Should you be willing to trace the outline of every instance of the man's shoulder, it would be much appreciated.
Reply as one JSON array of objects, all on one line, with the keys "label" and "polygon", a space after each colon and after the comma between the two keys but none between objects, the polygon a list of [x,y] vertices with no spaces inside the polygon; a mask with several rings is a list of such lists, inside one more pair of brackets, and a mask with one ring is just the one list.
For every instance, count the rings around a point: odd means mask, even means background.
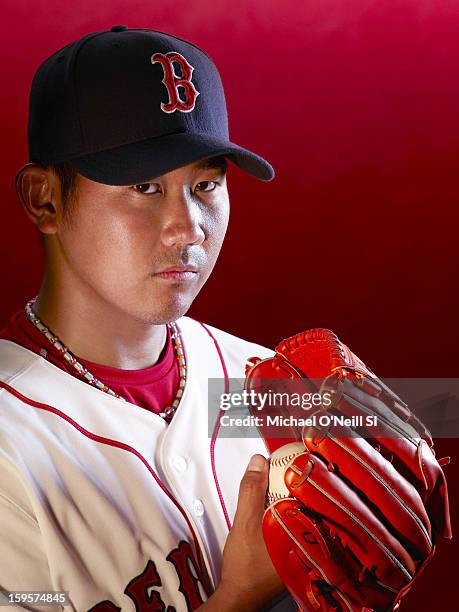
[{"label": "man's shoulder", "polygon": [[206,324],[205,325],[218,340],[225,345],[234,347],[245,352],[249,352],[260,357],[269,357],[273,355],[273,350],[253,341],[242,338],[213,326]]},{"label": "man's shoulder", "polygon": [[7,382],[16,376],[24,372],[42,359],[40,356],[10,340],[0,339],[0,381]]},{"label": "man's shoulder", "polygon": [[245,364],[250,357],[269,358],[274,354],[273,350],[255,342],[247,340],[209,324],[197,321],[189,317],[182,317],[177,322],[180,328],[184,333],[185,348],[187,338],[193,336],[195,340],[212,347],[212,352],[219,351],[227,364],[234,364],[236,371],[235,375],[239,376],[243,375]]}]

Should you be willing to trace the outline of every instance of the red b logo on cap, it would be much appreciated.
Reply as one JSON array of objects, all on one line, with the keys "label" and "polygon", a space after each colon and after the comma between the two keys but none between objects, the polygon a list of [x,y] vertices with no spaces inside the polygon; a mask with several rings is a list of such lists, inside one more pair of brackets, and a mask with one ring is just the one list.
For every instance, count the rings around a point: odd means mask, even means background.
[{"label": "red b logo on cap", "polygon": [[[162,81],[165,85],[168,91],[169,99],[168,103],[161,103],[161,109],[167,113],[172,113],[178,110],[184,112],[189,112],[194,109],[196,99],[199,94],[191,80],[194,68],[188,62],[179,52],[168,52],[167,54],[157,53],[151,56],[151,60],[152,64],[159,63],[163,66],[164,76]],[[174,62],[180,66],[182,77],[177,76],[174,70]],[[179,93],[179,87],[183,88],[185,96],[185,100],[181,99]]]}]

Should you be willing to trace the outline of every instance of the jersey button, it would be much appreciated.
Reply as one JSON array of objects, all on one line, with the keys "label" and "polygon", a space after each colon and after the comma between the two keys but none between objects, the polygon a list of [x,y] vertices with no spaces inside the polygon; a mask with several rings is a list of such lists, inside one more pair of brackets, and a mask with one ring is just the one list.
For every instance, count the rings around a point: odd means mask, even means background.
[{"label": "jersey button", "polygon": [[204,506],[202,501],[198,499],[194,501],[193,505],[193,509],[196,516],[200,517],[204,515]]},{"label": "jersey button", "polygon": [[187,468],[187,462],[185,458],[181,456],[178,455],[173,457],[172,462],[174,468],[179,472],[184,472]]}]

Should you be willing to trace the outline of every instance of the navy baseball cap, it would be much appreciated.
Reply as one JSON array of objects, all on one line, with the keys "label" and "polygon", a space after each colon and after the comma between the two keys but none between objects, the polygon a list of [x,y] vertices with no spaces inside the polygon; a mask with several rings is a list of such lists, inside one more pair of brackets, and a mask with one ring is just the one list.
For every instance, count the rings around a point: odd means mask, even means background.
[{"label": "navy baseball cap", "polygon": [[171,35],[148,29],[129,29],[121,24],[108,30],[89,34],[57,51],[41,64],[34,77],[31,89],[28,133],[30,161],[46,165],[68,162],[82,175],[97,182],[114,185],[141,183],[192,162],[215,156],[225,156],[244,170],[262,180],[270,180],[275,176],[272,166],[258,155],[229,141],[227,112],[223,88],[217,68],[207,54],[193,44]]}]

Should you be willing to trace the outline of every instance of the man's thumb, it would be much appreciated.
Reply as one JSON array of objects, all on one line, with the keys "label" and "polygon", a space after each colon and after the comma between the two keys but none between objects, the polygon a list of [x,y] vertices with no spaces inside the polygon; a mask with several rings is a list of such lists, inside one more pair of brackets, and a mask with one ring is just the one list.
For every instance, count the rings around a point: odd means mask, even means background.
[{"label": "man's thumb", "polygon": [[251,458],[245,473],[240,484],[238,503],[236,513],[235,520],[248,519],[250,516],[259,518],[260,520],[265,508],[265,497],[268,484],[269,464],[267,460],[261,455],[254,455]]},{"label": "man's thumb", "polygon": [[267,460],[261,455],[257,454],[252,456],[247,467],[247,471],[254,472],[264,472],[267,470],[268,464]]}]

